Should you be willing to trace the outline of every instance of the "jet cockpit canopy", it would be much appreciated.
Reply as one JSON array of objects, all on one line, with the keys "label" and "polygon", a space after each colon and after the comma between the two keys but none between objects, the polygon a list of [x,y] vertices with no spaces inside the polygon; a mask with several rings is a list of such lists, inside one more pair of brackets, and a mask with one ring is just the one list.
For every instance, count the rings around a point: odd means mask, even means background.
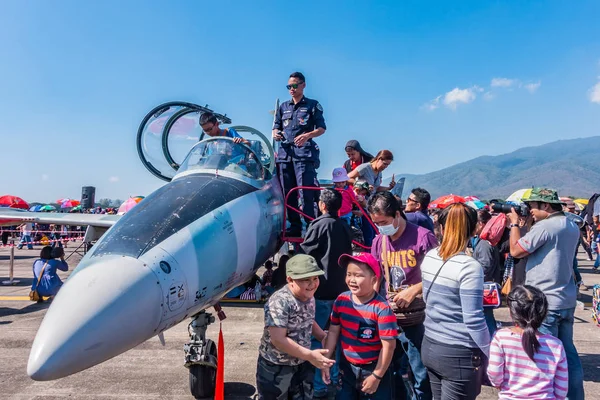
[{"label": "jet cockpit canopy", "polygon": [[226,137],[214,137],[202,141],[194,145],[184,160],[179,167],[177,174],[193,173],[203,171],[208,171],[218,173],[231,173],[255,180],[262,180],[269,179],[271,175],[267,168],[262,163],[266,160],[261,160],[261,156],[251,149],[248,145],[241,143],[234,143],[233,139]]},{"label": "jet cockpit canopy", "polygon": [[[244,144],[236,145],[223,136],[215,138],[220,140],[215,142],[204,146],[197,146],[199,141],[210,138],[204,134],[199,124],[199,116],[206,112],[212,112],[217,117],[222,129],[224,124],[231,124],[231,119],[224,115],[216,113],[205,106],[200,106],[196,104],[176,101],[159,105],[149,112],[142,121],[138,130],[137,139],[137,150],[144,166],[155,176],[166,181],[171,181],[175,175],[181,172],[182,164],[186,161],[185,169],[199,168],[200,163],[215,163],[214,157],[208,155],[219,155],[218,146],[228,146],[240,154],[247,158],[252,154],[258,162],[258,170],[248,169],[250,161],[244,161],[245,171],[242,167],[241,173],[245,175],[250,174],[254,180],[259,175],[264,179],[268,175],[272,175],[275,167],[275,161],[272,144],[262,133],[253,128],[245,126],[232,126],[228,129],[233,129],[248,142]],[[226,159],[225,166],[240,172],[235,166],[241,165]],[[192,148],[196,149],[194,155],[188,154]]]}]

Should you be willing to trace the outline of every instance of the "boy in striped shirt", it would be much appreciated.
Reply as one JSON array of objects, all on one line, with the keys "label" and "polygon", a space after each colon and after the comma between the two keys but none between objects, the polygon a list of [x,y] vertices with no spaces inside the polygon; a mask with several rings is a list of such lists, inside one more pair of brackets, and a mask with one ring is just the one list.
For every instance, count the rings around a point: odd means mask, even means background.
[{"label": "boy in striped shirt", "polygon": [[[340,337],[343,356],[340,362],[342,386],[337,398],[348,399],[362,397],[374,400],[379,399],[390,399],[392,390],[391,375],[388,369],[396,346],[397,328],[396,318],[387,301],[376,292],[374,288],[380,276],[380,265],[371,254],[362,253],[356,257],[346,254],[341,256],[338,263],[341,267],[346,269],[346,283],[350,290],[341,294],[334,302],[330,328],[326,343],[327,355],[334,358],[336,345]],[[322,369],[323,381],[329,384],[330,378],[328,369]]]}]

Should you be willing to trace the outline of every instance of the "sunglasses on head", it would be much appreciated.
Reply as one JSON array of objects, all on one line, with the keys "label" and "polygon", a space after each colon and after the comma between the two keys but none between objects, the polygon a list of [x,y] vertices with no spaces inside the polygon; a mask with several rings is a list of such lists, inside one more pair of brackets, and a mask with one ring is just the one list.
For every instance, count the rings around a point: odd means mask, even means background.
[{"label": "sunglasses on head", "polygon": [[286,85],[286,88],[289,90],[293,88],[294,89],[298,89],[298,87],[304,82],[301,82],[297,84],[290,84]]}]

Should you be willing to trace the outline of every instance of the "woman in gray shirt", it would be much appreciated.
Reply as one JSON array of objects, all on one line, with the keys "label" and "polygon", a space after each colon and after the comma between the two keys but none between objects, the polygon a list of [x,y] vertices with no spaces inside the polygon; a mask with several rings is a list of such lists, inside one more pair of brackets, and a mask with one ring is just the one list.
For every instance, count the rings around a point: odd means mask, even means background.
[{"label": "woman in gray shirt", "polygon": [[393,176],[389,186],[382,186],[382,171],[386,169],[390,165],[393,160],[393,154],[388,150],[380,150],[372,161],[359,165],[356,169],[348,173],[349,181],[352,185],[357,179],[365,180],[370,186],[372,191],[387,191],[392,189],[396,184]]}]

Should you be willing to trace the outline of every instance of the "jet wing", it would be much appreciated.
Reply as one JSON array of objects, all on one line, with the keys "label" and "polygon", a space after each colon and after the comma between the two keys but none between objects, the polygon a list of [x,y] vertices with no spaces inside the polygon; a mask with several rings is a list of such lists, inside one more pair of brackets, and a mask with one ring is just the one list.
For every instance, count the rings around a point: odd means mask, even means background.
[{"label": "jet wing", "polygon": [[121,216],[119,215],[93,214],[66,213],[25,212],[4,208],[0,208],[0,226],[17,225],[26,222],[46,224],[53,224],[77,226],[89,226],[105,228],[109,228],[117,222]]}]

